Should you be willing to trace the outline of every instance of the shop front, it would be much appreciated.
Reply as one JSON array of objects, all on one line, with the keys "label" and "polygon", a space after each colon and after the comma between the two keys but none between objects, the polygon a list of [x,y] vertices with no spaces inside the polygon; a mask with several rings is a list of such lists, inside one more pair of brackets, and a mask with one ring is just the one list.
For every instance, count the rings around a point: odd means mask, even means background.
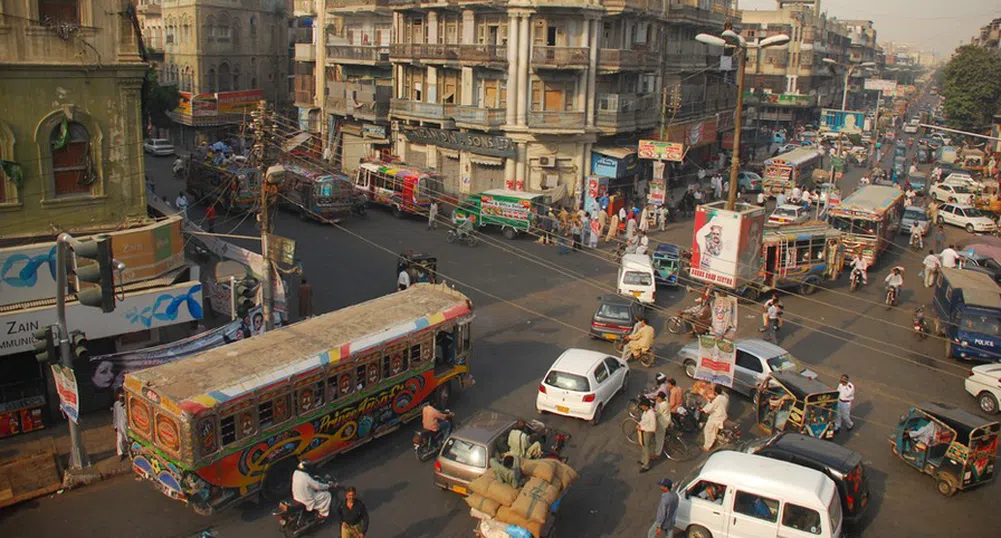
[{"label": "shop front", "polygon": [[612,194],[619,193],[631,197],[639,192],[639,173],[640,169],[635,148],[608,146],[594,146],[591,151],[591,175],[607,178],[607,191]]},{"label": "shop front", "polygon": [[181,98],[178,107],[167,114],[174,122],[174,126],[170,129],[173,145],[193,150],[201,140],[215,141],[239,134],[241,126],[264,97],[263,90],[237,91],[195,94],[183,91],[179,92]]}]

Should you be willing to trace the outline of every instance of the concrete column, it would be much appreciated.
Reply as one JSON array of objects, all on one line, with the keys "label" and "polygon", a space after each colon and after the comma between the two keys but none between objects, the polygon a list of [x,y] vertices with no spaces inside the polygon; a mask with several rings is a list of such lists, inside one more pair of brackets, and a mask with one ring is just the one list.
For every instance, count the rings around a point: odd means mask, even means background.
[{"label": "concrete column", "polygon": [[633,38],[632,33],[632,23],[624,19],[623,24],[623,38],[622,42],[621,49],[632,49],[632,42]]},{"label": "concrete column", "polygon": [[438,88],[437,86],[438,78],[437,80],[438,68],[430,66],[427,69],[426,86],[424,89],[423,102],[432,103],[437,103],[439,100],[437,93]]},{"label": "concrete column", "polygon": [[587,84],[586,93],[586,123],[587,127],[593,127],[594,123],[596,99],[595,91],[596,85],[596,68],[598,52],[598,25],[601,21],[593,20],[588,22],[595,27],[590,34],[590,39],[588,45],[590,48],[588,69],[586,75]]},{"label": "concrete column", "polygon": [[512,191],[515,187],[516,177],[517,157],[509,157],[505,159],[505,169],[504,173],[505,181],[505,188]]},{"label": "concrete column", "polygon": [[477,32],[475,16],[475,11],[467,9],[462,12],[462,20],[463,30],[459,40],[463,44],[476,44]]},{"label": "concrete column", "polygon": [[517,145],[517,158],[515,180],[515,190],[525,190],[525,184],[526,180],[528,163],[526,143],[520,141]]},{"label": "concrete column", "polygon": [[592,174],[591,165],[591,155],[593,144],[594,143],[588,142],[584,144],[583,153],[583,167],[582,165],[583,173],[583,179],[587,177]]},{"label": "concrete column", "polygon": [[472,67],[462,67],[461,72],[461,96],[460,94],[459,104],[466,106],[474,105],[477,101],[478,96],[474,93],[474,71]]},{"label": "concrete column", "polygon": [[428,12],[427,21],[427,43],[438,43],[438,27],[437,12],[432,10]]},{"label": "concrete column", "polygon": [[530,31],[529,16],[525,15],[520,21],[517,87],[517,124],[524,127],[527,123],[527,112],[529,108],[529,78],[528,74],[529,68],[529,60],[531,36]]},{"label": "concrete column", "polygon": [[[516,104],[518,67],[519,19],[515,14],[510,14],[508,24],[508,47],[507,51],[508,65],[506,85],[506,124],[509,126],[516,124],[516,117],[517,108]],[[508,180],[513,179],[513,169],[510,175],[506,175]],[[507,162],[511,162],[514,160],[508,157]]]}]

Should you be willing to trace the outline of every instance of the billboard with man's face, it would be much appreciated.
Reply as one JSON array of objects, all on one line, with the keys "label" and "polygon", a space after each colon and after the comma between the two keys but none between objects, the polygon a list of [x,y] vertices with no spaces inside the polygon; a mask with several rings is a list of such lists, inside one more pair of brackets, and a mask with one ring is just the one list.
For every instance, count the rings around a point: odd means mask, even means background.
[{"label": "billboard with man's face", "polygon": [[865,127],[865,112],[827,109],[823,109],[821,114],[820,127],[821,131],[830,131],[848,134],[861,134]]},{"label": "billboard with man's face", "polygon": [[726,201],[699,206],[696,210],[690,273],[693,278],[733,289],[744,282],[756,278],[760,269],[760,247],[763,228],[764,208],[739,203],[736,211],[725,210]]}]

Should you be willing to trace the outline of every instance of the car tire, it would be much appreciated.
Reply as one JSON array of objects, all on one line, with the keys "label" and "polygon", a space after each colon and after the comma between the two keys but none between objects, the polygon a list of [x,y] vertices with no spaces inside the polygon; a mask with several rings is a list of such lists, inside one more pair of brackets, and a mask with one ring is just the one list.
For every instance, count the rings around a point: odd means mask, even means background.
[{"label": "car tire", "polygon": [[985,414],[992,415],[999,413],[999,403],[997,398],[991,393],[983,390],[977,397],[977,402],[979,407]]},{"label": "car tire", "polygon": [[685,537],[688,538],[712,538],[712,535],[709,530],[703,527],[697,525],[693,525],[686,530]]},{"label": "car tire", "polygon": [[945,221],[944,218],[945,217],[939,216],[937,218],[937,223],[940,225],[944,224]]},{"label": "car tire", "polygon": [[972,234],[975,230],[974,231],[974,226],[970,223],[969,223],[964,227],[967,232]]},{"label": "car tire", "polygon": [[599,404],[596,408],[593,416],[590,422],[592,426],[597,426],[600,422],[603,409],[603,405]]},{"label": "car tire", "polygon": [[689,378],[694,379],[697,366],[696,361],[689,359],[683,362],[683,365],[685,373]]},{"label": "car tire", "polygon": [[502,230],[502,234],[506,239],[511,240],[515,239],[517,236],[517,232],[514,228],[508,227],[504,227]]}]

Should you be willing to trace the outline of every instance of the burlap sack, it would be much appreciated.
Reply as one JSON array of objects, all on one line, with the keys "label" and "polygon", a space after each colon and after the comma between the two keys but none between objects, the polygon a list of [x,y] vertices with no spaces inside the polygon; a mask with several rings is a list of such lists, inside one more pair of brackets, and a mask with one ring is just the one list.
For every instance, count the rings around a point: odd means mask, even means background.
[{"label": "burlap sack", "polygon": [[488,472],[471,482],[469,488],[471,492],[495,501],[501,505],[510,506],[516,499],[519,492],[513,488],[496,480],[492,472]]},{"label": "burlap sack", "polygon": [[491,499],[479,494],[474,493],[464,498],[465,502],[471,507],[492,517],[494,517],[500,507],[500,503],[495,500]]},{"label": "burlap sack", "polygon": [[508,506],[501,506],[495,517],[499,521],[525,528],[531,533],[534,538],[541,538],[543,523],[530,520],[522,517],[515,513]]},{"label": "burlap sack", "polygon": [[533,477],[522,489],[518,497],[510,507],[511,511],[520,517],[541,523],[545,522],[550,506],[559,496],[559,490],[550,484],[538,478]]},{"label": "burlap sack", "polygon": [[560,461],[554,460],[556,463],[556,471],[552,485],[559,487],[563,491],[570,487],[578,478],[578,473],[570,466]]},{"label": "burlap sack", "polygon": [[521,472],[527,476],[539,478],[548,483],[552,483],[556,470],[556,465],[557,461],[552,459],[526,459],[521,461]]}]

